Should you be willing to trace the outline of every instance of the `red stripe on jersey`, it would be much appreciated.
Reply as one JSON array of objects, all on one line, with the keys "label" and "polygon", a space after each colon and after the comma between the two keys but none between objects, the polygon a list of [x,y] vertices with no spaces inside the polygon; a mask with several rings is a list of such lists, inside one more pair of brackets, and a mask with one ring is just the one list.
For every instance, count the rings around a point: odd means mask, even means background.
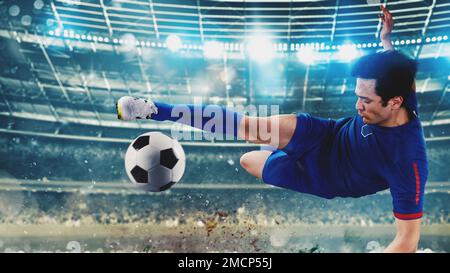
[{"label": "red stripe on jersey", "polygon": [[418,163],[414,162],[413,167],[415,176],[416,184],[416,193],[415,198],[416,206],[419,202],[420,186],[420,178],[418,169],[417,164]]},{"label": "red stripe on jersey", "polygon": [[423,212],[416,213],[412,214],[402,214],[394,212],[394,216],[397,218],[398,218],[402,220],[408,220],[421,218],[423,216]]}]

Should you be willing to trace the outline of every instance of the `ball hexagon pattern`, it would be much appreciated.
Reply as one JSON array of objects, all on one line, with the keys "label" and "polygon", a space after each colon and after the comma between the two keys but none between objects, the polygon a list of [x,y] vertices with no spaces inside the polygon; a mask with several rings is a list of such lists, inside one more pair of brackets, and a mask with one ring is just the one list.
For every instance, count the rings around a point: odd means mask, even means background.
[{"label": "ball hexagon pattern", "polygon": [[159,132],[149,132],[139,136],[130,143],[125,155],[125,169],[130,181],[138,187],[147,191],[158,192],[163,191],[168,189],[180,181],[184,173],[186,160],[184,150],[177,140],[171,138]]}]

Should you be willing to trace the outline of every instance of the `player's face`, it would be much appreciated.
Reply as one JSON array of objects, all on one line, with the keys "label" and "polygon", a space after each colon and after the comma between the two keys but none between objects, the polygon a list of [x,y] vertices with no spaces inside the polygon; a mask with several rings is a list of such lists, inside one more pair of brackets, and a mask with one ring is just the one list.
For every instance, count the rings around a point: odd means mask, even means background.
[{"label": "player's face", "polygon": [[357,81],[355,93],[358,99],[355,106],[357,110],[359,115],[363,118],[363,122],[367,124],[382,124],[388,120],[391,116],[392,112],[388,106],[383,106],[381,97],[376,94],[375,85],[376,87],[376,79],[367,79],[357,78]]}]

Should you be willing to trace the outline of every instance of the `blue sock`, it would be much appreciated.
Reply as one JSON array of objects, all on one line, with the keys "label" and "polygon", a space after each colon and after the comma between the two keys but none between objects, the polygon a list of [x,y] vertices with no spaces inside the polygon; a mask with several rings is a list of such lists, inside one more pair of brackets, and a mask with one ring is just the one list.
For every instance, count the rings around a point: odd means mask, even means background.
[{"label": "blue sock", "polygon": [[161,121],[167,121],[167,120],[180,123],[203,130],[208,132],[237,136],[239,125],[243,115],[219,105],[204,105],[182,104],[171,104],[159,102],[154,102],[158,110],[158,114],[153,114],[150,119]]}]

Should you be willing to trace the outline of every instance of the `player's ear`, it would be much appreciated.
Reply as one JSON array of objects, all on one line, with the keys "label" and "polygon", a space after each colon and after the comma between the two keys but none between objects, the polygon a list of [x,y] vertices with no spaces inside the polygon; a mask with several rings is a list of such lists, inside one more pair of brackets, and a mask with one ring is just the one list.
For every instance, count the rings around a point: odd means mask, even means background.
[{"label": "player's ear", "polygon": [[398,96],[394,97],[389,100],[389,104],[392,110],[396,110],[400,108],[403,102],[403,97],[401,96]]}]

